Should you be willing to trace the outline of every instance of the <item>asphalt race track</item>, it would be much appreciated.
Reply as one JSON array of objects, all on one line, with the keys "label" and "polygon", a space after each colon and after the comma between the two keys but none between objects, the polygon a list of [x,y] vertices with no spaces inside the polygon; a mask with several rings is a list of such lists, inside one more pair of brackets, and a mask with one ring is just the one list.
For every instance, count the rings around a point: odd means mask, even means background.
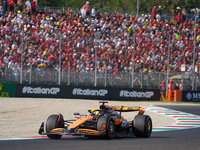
[{"label": "asphalt race track", "polygon": [[[136,150],[140,149],[151,150],[200,150],[200,128],[194,128],[192,129],[188,129],[172,131],[153,132],[150,138],[116,138],[111,140],[91,139],[84,138],[78,137],[64,137],[59,140],[51,140],[46,138],[42,139],[26,140],[18,140],[0,141],[0,150],[41,150],[45,149],[52,150],[67,150],[65,149],[74,150],[87,150],[91,149],[100,150]],[[200,106],[178,106],[167,105],[159,107],[164,107],[170,109],[176,110],[193,114],[200,116]]]}]

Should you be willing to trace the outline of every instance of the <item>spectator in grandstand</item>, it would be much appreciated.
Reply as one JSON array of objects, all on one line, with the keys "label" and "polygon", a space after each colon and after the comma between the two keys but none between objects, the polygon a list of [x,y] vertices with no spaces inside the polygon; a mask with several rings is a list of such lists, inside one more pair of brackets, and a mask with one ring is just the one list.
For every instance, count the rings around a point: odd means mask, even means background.
[{"label": "spectator in grandstand", "polygon": [[32,14],[33,13],[37,12],[36,11],[36,0],[33,0],[31,3]]},{"label": "spectator in grandstand", "polygon": [[7,12],[8,3],[7,5],[7,0],[3,0],[2,3],[3,9],[5,14],[6,10]]},{"label": "spectator in grandstand", "polygon": [[14,0],[8,0],[9,8],[10,11],[14,11],[14,4],[15,6]]},{"label": "spectator in grandstand", "polygon": [[162,9],[160,5],[156,11],[157,11],[157,14],[160,14],[162,17]]},{"label": "spectator in grandstand", "polygon": [[172,10],[172,14],[176,17],[180,11],[181,14],[181,8],[180,7],[176,7],[176,9],[174,10]]},{"label": "spectator in grandstand", "polygon": [[180,25],[181,21],[182,23],[181,16],[180,12],[179,11],[178,14],[176,17],[176,21],[177,25]]},{"label": "spectator in grandstand", "polygon": [[186,11],[184,7],[181,13],[182,13],[182,20],[185,21],[186,21],[187,12]]},{"label": "spectator in grandstand", "polygon": [[152,15],[153,19],[156,19],[156,6],[154,6],[152,10]]},{"label": "spectator in grandstand", "polygon": [[82,18],[85,18],[86,16],[86,10],[84,5],[81,9],[81,14]]},{"label": "spectator in grandstand", "polygon": [[94,20],[95,19],[96,13],[95,7],[93,7],[91,11],[91,16]]},{"label": "spectator in grandstand", "polygon": [[84,8],[86,11],[86,16],[90,16],[90,9],[89,2],[88,0],[84,6],[86,8]]},{"label": "spectator in grandstand", "polygon": [[[160,72],[158,71],[166,72],[167,60],[166,56],[167,52],[167,45],[168,33],[175,32],[177,33],[172,35],[172,49],[170,53],[170,68],[171,72],[180,72],[180,65],[183,63],[187,64],[191,62],[192,53],[191,52],[193,41],[193,32],[191,29],[192,22],[187,21],[183,23],[183,27],[175,25],[169,20],[157,22],[157,20],[153,20],[148,16],[144,15],[137,21],[134,16],[127,17],[119,14],[100,14],[93,19],[87,18],[87,21],[81,18],[80,12],[76,13],[75,18],[69,11],[66,15],[52,10],[41,13],[37,13],[26,17],[28,21],[24,22],[24,43],[25,47],[24,54],[24,64],[30,64],[30,61],[35,62],[37,66],[45,62],[49,67],[49,60],[47,60],[49,56],[54,55],[56,60],[51,60],[54,69],[58,64],[59,38],[58,39],[59,28],[62,29],[62,70],[68,71],[65,69],[69,66],[79,72],[84,68],[84,74],[88,74],[88,72],[94,72],[94,49],[95,42],[94,34],[97,33],[97,60],[100,73],[104,72],[106,67],[109,73],[113,73],[122,79],[127,72],[131,73],[132,68],[133,34],[136,33],[135,67],[135,72],[140,72],[146,68],[145,72]],[[20,58],[21,54],[21,24],[23,20],[22,14],[25,14],[25,11],[16,14],[12,12],[6,17],[2,16],[2,23],[3,25],[1,34],[0,45],[2,45],[3,53],[3,62],[8,64],[13,58],[13,63],[20,62]]]},{"label": "spectator in grandstand", "polygon": [[2,6],[0,6],[0,17],[4,15],[4,12]]},{"label": "spectator in grandstand", "polygon": [[17,1],[18,9],[19,10],[22,12],[23,10],[23,0],[19,0]]},{"label": "spectator in grandstand", "polygon": [[20,71],[17,64],[16,62],[12,68],[11,67],[12,71],[12,74],[15,80],[15,81],[19,81],[19,80]]},{"label": "spectator in grandstand", "polygon": [[26,4],[26,9],[30,9],[31,11],[32,7],[31,9],[31,4],[30,0],[27,0],[25,6]]},{"label": "spectator in grandstand", "polygon": [[157,13],[156,17],[156,21],[159,22],[161,21],[161,14],[159,13]]}]

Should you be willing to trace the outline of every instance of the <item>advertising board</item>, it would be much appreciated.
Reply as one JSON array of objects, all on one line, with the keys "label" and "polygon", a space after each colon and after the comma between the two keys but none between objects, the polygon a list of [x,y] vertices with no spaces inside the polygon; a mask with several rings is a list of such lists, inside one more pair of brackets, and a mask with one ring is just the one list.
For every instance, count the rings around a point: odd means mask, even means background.
[{"label": "advertising board", "polygon": [[82,86],[72,86],[58,85],[54,85],[30,84],[17,84],[16,87],[16,97],[33,97],[62,98],[66,98],[89,99],[110,100],[159,100],[160,98],[160,94],[159,90],[151,89],[139,89],[127,88],[107,87],[102,87]]},{"label": "advertising board", "polygon": [[187,102],[200,102],[200,91],[187,91],[183,90],[182,93],[182,101]]},{"label": "advertising board", "polygon": [[17,84],[13,83],[0,83],[0,97],[15,97],[15,85]]}]

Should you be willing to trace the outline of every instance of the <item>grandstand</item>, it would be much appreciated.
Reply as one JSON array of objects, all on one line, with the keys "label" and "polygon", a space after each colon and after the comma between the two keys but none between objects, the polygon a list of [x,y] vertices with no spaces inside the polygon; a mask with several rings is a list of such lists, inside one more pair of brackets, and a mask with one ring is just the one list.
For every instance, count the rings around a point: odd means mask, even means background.
[{"label": "grandstand", "polygon": [[[186,88],[191,84],[190,79],[194,78],[193,73],[194,24],[194,18],[188,17],[185,21],[181,20],[181,24],[177,24],[176,16],[163,15],[159,18],[153,19],[150,13],[140,14],[138,19],[135,14],[131,13],[115,12],[98,11],[94,20],[91,16],[82,18],[79,9],[63,9],[46,7],[44,8],[38,7],[36,14],[25,10],[21,12],[17,8],[13,11],[4,11],[0,19],[1,25],[0,35],[1,33],[0,44],[0,81],[8,81],[19,82],[21,73],[23,82],[32,83],[58,83],[60,77],[61,84],[89,85],[93,85],[95,81],[95,49],[97,53],[97,85],[106,86],[125,86],[130,87],[133,81],[135,87],[144,87],[159,88],[160,83],[167,78],[167,67],[168,41],[169,33],[171,36],[171,43],[169,59],[169,77],[179,74],[186,78],[185,82]],[[199,88],[200,54],[200,33],[199,22],[197,22],[195,64],[197,66],[195,76],[195,83],[196,89]],[[61,31],[61,75],[59,76],[59,35]],[[135,56],[133,61],[134,39],[134,34],[136,35],[135,48]],[[134,61],[134,77],[132,80],[133,67],[132,66]],[[184,64],[185,66],[185,71],[181,71]]]}]

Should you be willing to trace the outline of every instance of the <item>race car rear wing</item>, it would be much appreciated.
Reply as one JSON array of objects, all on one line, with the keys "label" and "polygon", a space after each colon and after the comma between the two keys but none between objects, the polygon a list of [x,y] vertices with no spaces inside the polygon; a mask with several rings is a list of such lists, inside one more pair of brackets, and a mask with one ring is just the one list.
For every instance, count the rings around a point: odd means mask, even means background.
[{"label": "race car rear wing", "polygon": [[145,112],[144,111],[142,107],[128,107],[120,106],[122,107],[118,106],[109,106],[115,111],[119,111],[121,115],[121,112],[126,112],[135,111],[139,111],[139,113],[137,114],[141,115]]},{"label": "race car rear wing", "polygon": [[109,106],[115,111],[120,111],[125,112],[132,111],[136,111],[143,110],[143,108],[141,107],[131,107],[117,106]]}]

